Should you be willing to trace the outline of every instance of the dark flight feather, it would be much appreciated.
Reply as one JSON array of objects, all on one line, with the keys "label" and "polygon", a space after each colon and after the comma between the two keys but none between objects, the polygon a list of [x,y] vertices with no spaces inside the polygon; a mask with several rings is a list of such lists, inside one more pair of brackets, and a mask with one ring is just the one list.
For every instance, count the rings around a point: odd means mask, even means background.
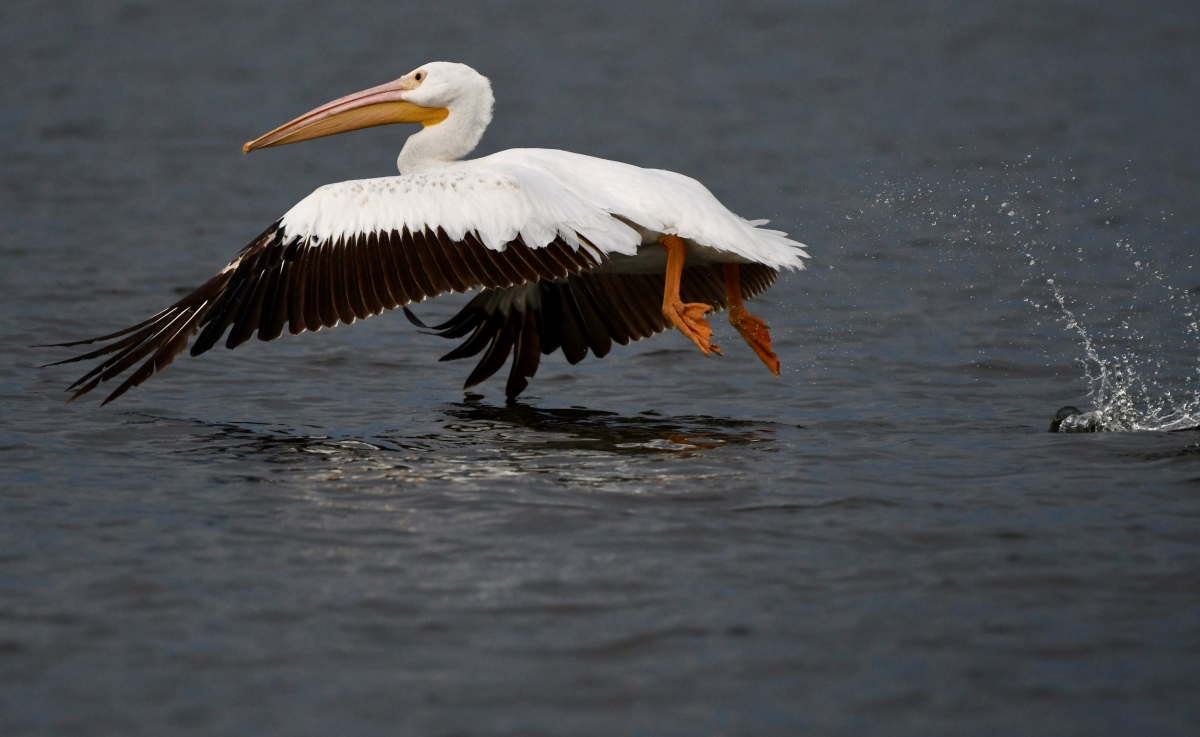
[{"label": "dark flight feather", "polygon": [[[524,300],[502,299],[501,291],[531,288],[527,286],[483,290],[449,320],[429,328],[405,307],[405,312],[414,324],[443,338],[460,338],[470,333],[464,342],[439,360],[446,361],[475,356],[487,350],[464,384],[464,389],[474,387],[497,372],[511,353],[513,360],[505,390],[509,400],[517,397],[527,386],[541,362],[535,354],[548,355],[560,350],[572,365],[584,359],[590,351],[600,358],[608,353],[613,342],[625,345],[630,341],[647,338],[666,329],[667,323],[660,310],[665,276],[653,274],[595,274],[583,272],[560,279],[539,280],[536,301],[527,293]],[[685,301],[711,304],[716,312],[728,308],[722,264],[685,267],[681,283],[681,298]],[[756,264],[740,265],[744,299],[749,299],[769,287],[776,277],[774,269]]]},{"label": "dark flight feather", "polygon": [[[587,251],[573,249],[559,238],[542,249],[532,249],[518,239],[498,251],[486,248],[472,232],[456,242],[440,230],[411,234],[407,230],[376,233],[319,242],[302,234],[288,235],[278,221],[240,251],[225,269],[166,309],[130,327],[95,338],[56,344],[55,348],[105,343],[92,350],[48,365],[104,359],[68,388],[76,399],[145,360],[104,402],[111,401],[166,367],[192,342],[191,355],[204,354],[228,334],[224,344],[231,349],[256,336],[263,342],[282,336],[285,325],[291,335],[349,323],[452,290],[504,289],[581,274],[601,263]],[[496,372],[517,344],[518,367],[512,379],[514,387],[531,376],[537,365],[530,357],[533,345],[543,346],[539,338],[520,337],[527,331],[540,337],[542,318],[519,313],[520,322],[510,324],[483,311],[444,326],[456,338],[473,333],[466,343],[451,354],[455,357],[481,352],[491,343],[476,376],[480,381]]]}]

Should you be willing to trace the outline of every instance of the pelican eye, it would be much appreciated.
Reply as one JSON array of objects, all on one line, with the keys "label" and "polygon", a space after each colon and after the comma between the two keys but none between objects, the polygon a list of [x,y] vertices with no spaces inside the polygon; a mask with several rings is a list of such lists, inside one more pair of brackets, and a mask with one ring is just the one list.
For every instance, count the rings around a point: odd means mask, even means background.
[{"label": "pelican eye", "polygon": [[418,83],[423,81],[425,77],[425,72],[417,72],[414,78]]}]

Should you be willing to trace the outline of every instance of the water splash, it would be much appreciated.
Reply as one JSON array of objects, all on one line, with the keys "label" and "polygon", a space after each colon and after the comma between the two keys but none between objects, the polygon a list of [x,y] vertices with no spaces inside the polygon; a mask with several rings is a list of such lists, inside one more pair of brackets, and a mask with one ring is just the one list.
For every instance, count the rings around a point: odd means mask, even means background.
[{"label": "water splash", "polygon": [[[1180,388],[1189,384],[1196,386],[1196,367],[1189,372],[1171,371],[1171,361],[1156,351],[1148,355],[1132,349],[1107,357],[1102,356],[1092,335],[1069,306],[1059,286],[1052,277],[1047,282],[1062,313],[1066,329],[1077,334],[1082,341],[1085,356],[1081,359],[1088,384],[1088,398],[1095,410],[1063,418],[1057,428],[1058,432],[1086,432],[1173,431],[1200,427],[1200,397],[1195,389]],[[1188,318],[1187,333],[1194,341],[1200,334],[1195,317],[1196,311],[1184,293],[1184,317]],[[1132,334],[1126,345],[1138,345],[1140,337],[1126,319],[1119,322],[1120,330]]]},{"label": "water splash", "polygon": [[[1029,156],[1009,162],[980,158],[978,170],[925,170],[897,181],[883,180],[868,191],[861,214],[870,218],[873,231],[846,240],[857,250],[841,253],[842,261],[879,259],[882,249],[905,243],[911,249],[937,248],[938,256],[904,260],[891,253],[891,262],[925,270],[927,283],[938,283],[968,295],[983,312],[1020,299],[1036,312],[1035,326],[1053,325],[1047,333],[1021,322],[1006,335],[1006,325],[993,324],[996,337],[987,350],[1013,350],[1013,362],[1033,353],[1055,369],[1061,359],[1061,326],[1082,341],[1082,356],[1070,340],[1068,360],[1077,357],[1084,369],[1089,407],[1080,401],[1081,412],[1056,418],[1062,431],[1170,431],[1200,427],[1200,330],[1197,326],[1200,265],[1190,238],[1171,213],[1153,206],[1161,200],[1135,176],[1109,185],[1089,181],[1087,164]],[[1021,273],[1019,284],[995,276]],[[1153,247],[1134,248],[1135,240]]]}]

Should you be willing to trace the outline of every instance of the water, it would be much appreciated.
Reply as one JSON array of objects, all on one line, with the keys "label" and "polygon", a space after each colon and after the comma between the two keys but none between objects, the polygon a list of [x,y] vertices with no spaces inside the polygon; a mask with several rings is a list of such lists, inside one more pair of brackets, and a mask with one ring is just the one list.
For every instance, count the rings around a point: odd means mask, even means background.
[{"label": "water", "polygon": [[[1166,398],[1193,414],[1197,336],[1193,324],[1200,159],[1196,131],[1200,11],[1192,4],[1042,3],[508,4],[8,3],[0,10],[2,207],[0,348],[0,734],[1187,734],[1195,731],[1200,670],[1200,440],[1150,417]],[[572,367],[548,358],[518,405],[503,404],[503,377],[464,399],[468,363],[435,363],[448,346],[392,314],[346,328],[182,359],[113,405],[61,402],[77,367],[36,368],[66,353],[27,346],[87,337],[137,321],[203,280],[296,200],[323,182],[390,173],[404,132],[385,128],[242,156],[240,144],[326,100],[397,76],[430,59],[465,60],[493,78],[499,105],[480,154],[519,145],[556,147],[693,174],[743,216],[766,217],[812,247],[811,270],[786,276],[750,308],[770,321],[785,373],[775,381],[723,321],[714,324],[727,356],[705,359],[675,332]],[[1102,411],[1114,394],[1095,381],[1131,365],[1138,377],[1137,432],[1047,434],[1059,406]],[[425,322],[449,317],[465,297],[419,305]]]}]

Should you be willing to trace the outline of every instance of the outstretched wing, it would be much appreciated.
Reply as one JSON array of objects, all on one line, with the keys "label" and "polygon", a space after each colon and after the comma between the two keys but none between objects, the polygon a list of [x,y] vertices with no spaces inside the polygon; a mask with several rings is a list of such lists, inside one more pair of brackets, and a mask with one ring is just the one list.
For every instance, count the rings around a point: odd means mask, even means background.
[{"label": "outstretched wing", "polygon": [[108,357],[69,387],[74,400],[146,359],[103,403],[107,404],[169,365],[199,331],[190,355],[196,356],[212,348],[229,331],[225,346],[232,349],[248,340],[257,331],[258,339],[268,341],[280,336],[286,324],[290,334],[329,328],[450,291],[463,292],[480,288],[506,288],[546,279],[564,279],[592,268],[600,262],[593,249],[570,246],[560,236],[541,247],[529,248],[519,235],[498,250],[486,247],[472,231],[452,240],[441,227],[410,231],[407,227],[321,239],[307,234],[290,234],[280,220],[251,242],[231,263],[196,290],[156,315],[130,328],[96,338],[57,345],[72,346],[108,341],[106,346],[50,365]]},{"label": "outstretched wing", "polygon": [[[508,288],[483,290],[451,319],[430,329],[405,307],[410,322],[446,338],[468,338],[458,347],[441,358],[442,362],[484,354],[464,384],[464,389],[478,385],[501,369],[511,354],[513,358],[505,394],[510,400],[521,394],[537,371],[541,355],[549,355],[560,349],[571,365],[581,362],[590,350],[599,359],[608,354],[614,342],[623,345],[655,335],[669,327],[661,311],[666,276],[659,274],[609,274],[581,273]],[[728,307],[722,267],[718,264],[684,268],[679,291],[684,302],[700,302],[712,305],[717,312]],[[743,299],[748,299],[766,290],[778,275],[774,269],[758,264],[741,264],[740,269]]]}]

